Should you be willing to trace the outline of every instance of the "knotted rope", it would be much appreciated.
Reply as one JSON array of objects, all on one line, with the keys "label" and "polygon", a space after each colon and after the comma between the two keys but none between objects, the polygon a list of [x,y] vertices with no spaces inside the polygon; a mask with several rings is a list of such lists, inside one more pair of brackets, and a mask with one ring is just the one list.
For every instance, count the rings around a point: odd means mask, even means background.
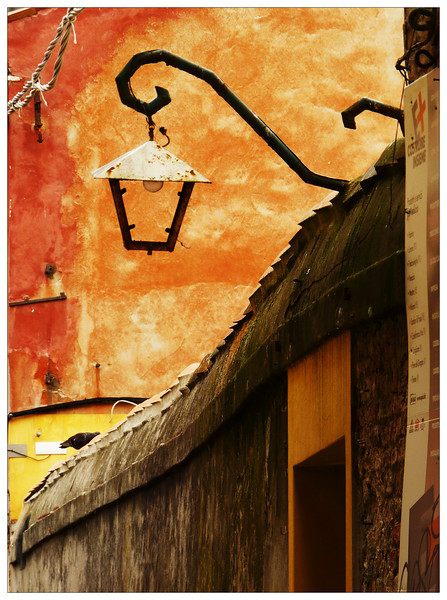
[{"label": "knotted rope", "polygon": [[[25,84],[23,88],[12,100],[8,101],[8,115],[27,105],[31,100],[37,91],[44,92],[52,89],[56,83],[62,64],[63,55],[68,45],[70,34],[77,16],[85,9],[83,8],[69,8],[66,15],[63,18],[56,32],[55,37],[49,45],[42,61],[37,67],[29,81]],[[55,63],[51,80],[45,84],[40,84],[40,74],[47,63],[52,53],[60,38],[62,38],[60,44],[59,52]]]}]

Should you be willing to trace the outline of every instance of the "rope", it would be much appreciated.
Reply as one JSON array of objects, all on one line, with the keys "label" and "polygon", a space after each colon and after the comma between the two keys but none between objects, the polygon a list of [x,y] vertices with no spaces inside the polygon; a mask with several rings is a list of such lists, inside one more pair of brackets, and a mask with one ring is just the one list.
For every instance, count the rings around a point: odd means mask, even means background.
[{"label": "rope", "polygon": [[[84,10],[84,8],[69,8],[66,15],[63,18],[56,32],[55,38],[50,43],[44,55],[42,62],[38,65],[29,81],[25,84],[23,88],[12,100],[8,101],[8,115],[24,107],[31,101],[36,91],[45,92],[53,88],[58,77],[62,64],[63,55],[68,45],[69,37],[72,29],[74,30],[73,24],[78,14]],[[51,80],[46,84],[40,84],[40,74],[47,63],[56,45],[61,37],[59,52],[55,63]]]}]

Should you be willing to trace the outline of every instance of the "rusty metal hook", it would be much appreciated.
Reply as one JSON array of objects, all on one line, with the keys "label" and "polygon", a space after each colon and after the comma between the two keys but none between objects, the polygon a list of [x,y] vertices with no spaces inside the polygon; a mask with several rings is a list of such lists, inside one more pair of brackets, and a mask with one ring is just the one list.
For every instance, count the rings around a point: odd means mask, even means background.
[{"label": "rusty metal hook", "polygon": [[331,178],[311,172],[276,134],[248,107],[239,99],[215,73],[166,50],[160,49],[140,53],[133,56],[116,78],[117,87],[122,103],[149,117],[171,101],[168,90],[156,86],[157,98],[149,103],[138,100],[133,93],[130,83],[130,78],[142,65],[163,62],[168,66],[172,66],[188,73],[208,83],[218,95],[222,97],[282,159],[306,183],[331,190],[342,191],[348,183],[346,180]]},{"label": "rusty metal hook", "polygon": [[35,119],[34,128],[37,134],[37,140],[39,143],[43,143],[43,138],[42,134],[41,129],[43,125],[41,119],[41,95],[38,90],[34,95],[34,109]]}]

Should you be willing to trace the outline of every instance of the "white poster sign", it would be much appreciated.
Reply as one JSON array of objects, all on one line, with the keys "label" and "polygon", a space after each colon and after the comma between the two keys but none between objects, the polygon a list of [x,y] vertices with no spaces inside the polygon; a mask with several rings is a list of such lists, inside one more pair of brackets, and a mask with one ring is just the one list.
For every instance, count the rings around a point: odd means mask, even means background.
[{"label": "white poster sign", "polygon": [[439,68],[406,87],[404,97],[406,164],[405,241],[406,269],[406,299],[408,342],[408,400],[406,445],[402,507],[399,576],[399,591],[418,592],[439,592],[439,293],[439,200]]}]

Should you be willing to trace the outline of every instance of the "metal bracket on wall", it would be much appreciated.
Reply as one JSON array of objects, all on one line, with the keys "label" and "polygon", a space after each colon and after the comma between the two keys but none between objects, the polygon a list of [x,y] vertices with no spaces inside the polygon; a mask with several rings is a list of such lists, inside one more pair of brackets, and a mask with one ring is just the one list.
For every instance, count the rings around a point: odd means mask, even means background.
[{"label": "metal bracket on wall", "polygon": [[292,151],[248,106],[243,103],[215,73],[166,50],[160,49],[140,53],[133,56],[116,78],[116,83],[122,103],[131,108],[149,117],[166,105],[171,101],[168,90],[156,86],[157,97],[151,103],[143,102],[134,96],[130,83],[130,79],[138,69],[144,65],[162,62],[201,79],[212,87],[216,93],[232,107],[239,115],[280,157],[304,182],[316,186],[338,191],[342,191],[349,181],[329,177],[314,173],[309,169],[302,162]]},{"label": "metal bracket on wall", "polygon": [[59,296],[46,298],[28,299],[26,299],[22,301],[17,301],[9,302],[10,307],[27,305],[30,304],[49,302],[62,300],[66,300],[67,298],[66,294],[62,291]]},{"label": "metal bracket on wall", "polygon": [[41,95],[39,91],[37,91],[34,96],[34,107],[35,119],[34,128],[37,133],[37,140],[40,144],[44,141],[42,136],[41,129],[43,125],[41,119]]},{"label": "metal bracket on wall", "polygon": [[378,113],[391,118],[397,119],[404,136],[405,135],[404,128],[404,114],[403,110],[381,102],[376,100],[364,97],[352,105],[347,109],[341,113],[343,123],[345,128],[356,129],[355,117],[366,110]]}]

